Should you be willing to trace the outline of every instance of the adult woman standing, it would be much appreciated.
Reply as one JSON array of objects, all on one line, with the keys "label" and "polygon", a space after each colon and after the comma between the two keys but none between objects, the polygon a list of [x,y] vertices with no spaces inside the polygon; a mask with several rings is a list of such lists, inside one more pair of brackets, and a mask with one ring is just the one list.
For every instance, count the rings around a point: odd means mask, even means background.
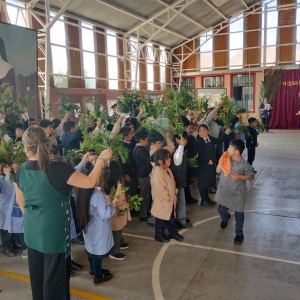
[{"label": "adult woman standing", "polygon": [[25,242],[28,247],[28,253],[29,267],[33,300],[66,300],[70,298],[69,291],[69,274],[68,266],[70,266],[70,214],[69,195],[73,186],[84,188],[93,188],[95,185],[102,171],[103,166],[106,160],[111,157],[112,153],[110,149],[103,151],[99,157],[91,174],[86,176],[76,171],[71,167],[63,163],[55,161],[51,162],[48,153],[49,139],[44,131],[41,127],[35,126],[27,129],[24,133],[22,139],[27,157],[28,161],[19,168],[16,177],[15,188],[17,201],[24,215],[24,234]]},{"label": "adult woman standing", "polygon": [[267,98],[264,98],[264,103],[261,103],[259,109],[261,113],[261,115],[260,116],[265,127],[267,133],[269,130],[269,126],[270,112],[272,108],[272,106],[269,102]]}]

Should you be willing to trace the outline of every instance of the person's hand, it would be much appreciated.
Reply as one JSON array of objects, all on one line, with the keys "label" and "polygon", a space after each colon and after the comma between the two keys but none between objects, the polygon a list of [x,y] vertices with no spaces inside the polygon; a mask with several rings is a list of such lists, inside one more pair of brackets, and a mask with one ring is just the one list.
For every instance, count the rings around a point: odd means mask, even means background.
[{"label": "person's hand", "polygon": [[231,174],[231,178],[234,180],[238,180],[239,178],[239,174],[235,173],[237,172],[232,172]]},{"label": "person's hand", "polygon": [[256,143],[256,147],[258,147],[258,145],[260,144]]},{"label": "person's hand", "polygon": [[86,152],[88,153],[85,153],[82,159],[82,163],[84,163],[84,164],[89,161],[90,156],[90,152]]},{"label": "person's hand", "polygon": [[181,138],[179,142],[179,145],[184,146],[188,143],[187,142],[186,139],[182,138]]},{"label": "person's hand", "polygon": [[218,110],[219,109],[222,107],[223,103],[222,100],[217,106]]},{"label": "person's hand", "polygon": [[28,118],[24,112],[22,115],[22,118],[25,122]]},{"label": "person's hand", "polygon": [[171,134],[168,132],[166,132],[165,137],[167,138],[171,138]]},{"label": "person's hand", "polygon": [[117,120],[118,123],[122,123],[122,122],[125,118],[125,116],[119,116],[119,118]]},{"label": "person's hand", "polygon": [[71,111],[68,111],[65,116],[64,118],[66,119],[70,118],[72,114]]},{"label": "person's hand", "polygon": [[96,123],[96,127],[100,129],[101,127],[101,119],[98,119]]},{"label": "person's hand", "polygon": [[106,150],[102,151],[99,157],[101,159],[105,160],[105,161],[110,158],[112,157],[112,149],[108,148],[110,149],[104,149]]},{"label": "person's hand", "polygon": [[125,181],[129,183],[131,182],[131,178],[127,173],[125,176]]},{"label": "person's hand", "polygon": [[225,132],[226,135],[228,135],[232,132],[230,128],[227,128]]},{"label": "person's hand", "polygon": [[213,165],[213,161],[210,159],[208,163],[209,165]]}]

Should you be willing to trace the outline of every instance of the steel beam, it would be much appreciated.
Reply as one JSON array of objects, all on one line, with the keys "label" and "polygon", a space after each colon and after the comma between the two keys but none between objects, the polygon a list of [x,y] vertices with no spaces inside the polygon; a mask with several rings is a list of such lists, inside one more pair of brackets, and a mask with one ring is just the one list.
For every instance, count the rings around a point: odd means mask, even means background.
[{"label": "steel beam", "polygon": [[228,19],[217,7],[208,0],[202,0],[215,11],[222,17],[225,19],[223,20],[228,20]]}]

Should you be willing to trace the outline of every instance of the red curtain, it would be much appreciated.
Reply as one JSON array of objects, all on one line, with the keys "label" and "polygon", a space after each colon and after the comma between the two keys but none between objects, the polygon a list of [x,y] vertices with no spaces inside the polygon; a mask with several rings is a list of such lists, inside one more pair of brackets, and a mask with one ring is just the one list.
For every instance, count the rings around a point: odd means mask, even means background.
[{"label": "red curtain", "polygon": [[272,104],[273,108],[269,122],[270,128],[277,129],[300,129],[300,116],[295,116],[300,110],[300,70],[287,70],[282,74],[281,82],[274,100]]}]

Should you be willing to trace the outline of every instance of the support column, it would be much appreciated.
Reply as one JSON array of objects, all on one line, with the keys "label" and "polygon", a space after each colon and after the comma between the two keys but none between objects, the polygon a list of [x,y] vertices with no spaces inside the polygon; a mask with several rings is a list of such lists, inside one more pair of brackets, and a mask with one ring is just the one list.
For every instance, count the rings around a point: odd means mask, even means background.
[{"label": "support column", "polygon": [[[125,80],[124,66],[124,62],[122,61],[118,58],[118,79],[119,77],[118,85],[118,89],[122,90],[125,89],[125,83],[124,78]],[[123,35],[119,34],[117,36],[117,55],[121,57],[125,56],[124,55],[123,43],[123,39],[119,39],[123,37]]]},{"label": "support column", "polygon": [[160,61],[160,53],[159,46],[153,45],[155,51],[154,53],[156,54],[154,58],[156,62],[153,64],[154,74],[153,79],[154,83],[153,90],[155,91],[159,91],[161,90],[160,81],[160,66],[158,62]]},{"label": "support column", "polygon": [[[82,57],[81,52],[73,50],[67,49],[67,53],[69,66],[69,74],[72,75],[79,76],[83,76],[83,61]],[[81,49],[80,44],[80,28],[73,26],[69,24],[66,24],[66,28],[67,42],[68,46],[71,47]],[[71,88],[85,88],[85,83],[84,79],[80,78],[68,78],[68,87]],[[67,21],[78,25],[78,21],[67,17]]]},{"label": "support column", "polygon": [[[106,56],[102,55],[97,55],[96,58],[96,76],[100,78],[107,78],[107,61]],[[106,36],[103,34],[97,32],[95,35],[96,37],[96,52],[103,54],[106,54]],[[97,79],[96,82],[96,88],[108,89],[108,80],[106,79]],[[96,30],[104,33],[104,29],[97,27],[96,26]]]},{"label": "support column", "polygon": [[[147,84],[147,66],[146,61],[144,57],[145,49],[147,48],[143,47],[139,52],[139,59],[138,63],[139,67],[139,90],[146,90],[148,89]],[[137,45],[140,46],[140,44]]]}]

